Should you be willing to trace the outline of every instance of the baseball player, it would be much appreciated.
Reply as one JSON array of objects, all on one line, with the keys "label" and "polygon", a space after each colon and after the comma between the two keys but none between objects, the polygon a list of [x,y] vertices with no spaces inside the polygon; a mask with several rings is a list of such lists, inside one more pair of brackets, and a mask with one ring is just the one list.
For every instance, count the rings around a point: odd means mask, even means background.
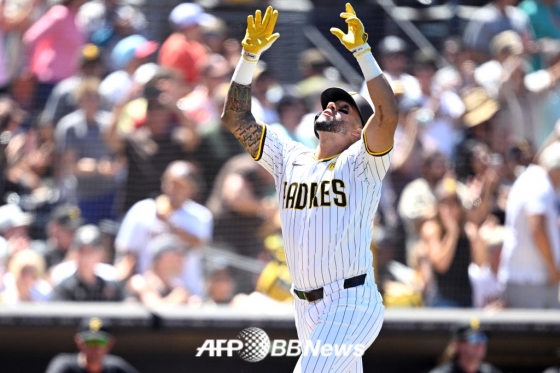
[{"label": "baseball player", "polygon": [[[222,120],[253,157],[274,176],[277,187],[287,262],[292,281],[292,292],[295,296],[296,326],[303,349],[294,372],[363,372],[360,353],[373,343],[381,328],[384,312],[382,300],[374,281],[371,252],[369,247],[372,236],[373,218],[379,202],[382,181],[389,167],[397,118],[397,106],[391,89],[372,54],[363,25],[350,4],[346,4],[346,11],[340,14],[348,25],[348,33],[335,28],[330,30],[356,58],[362,70],[376,113],[358,94],[335,88],[326,89],[321,96],[322,111],[315,116],[314,128],[320,142],[314,151],[292,141],[281,138],[251,115],[251,80],[259,57],[280,35],[273,30],[279,13],[269,6],[263,16],[259,10],[248,18],[248,26],[242,44],[242,57],[234,73],[225,104]],[[306,346],[322,347],[321,351]]]}]

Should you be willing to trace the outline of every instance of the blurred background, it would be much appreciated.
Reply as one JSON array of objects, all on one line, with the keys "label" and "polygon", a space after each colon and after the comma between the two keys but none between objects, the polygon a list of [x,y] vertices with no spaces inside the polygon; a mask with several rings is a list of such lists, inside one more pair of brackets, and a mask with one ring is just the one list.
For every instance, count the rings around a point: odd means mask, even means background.
[{"label": "blurred background", "polygon": [[[260,327],[273,339],[297,339],[274,181],[244,150],[219,119],[231,77],[240,57],[247,16],[271,4],[280,11],[276,31],[282,35],[260,60],[252,82],[252,113],[281,135],[314,149],[313,117],[321,108],[318,95],[327,87],[338,86],[367,95],[359,65],[329,31],[332,26],[344,29],[342,0],[203,0],[181,3],[177,0],[0,0],[0,372],[53,372],[98,371],[93,361],[110,353],[110,363],[128,372],[291,372],[298,357],[269,357],[251,364],[238,357],[194,357],[207,338],[234,339],[244,327]],[[558,221],[560,177],[560,0],[355,0],[351,3],[365,26],[373,52],[392,87],[400,109],[391,168],[384,181],[371,244],[376,280],[386,307],[386,321],[376,343],[364,354],[364,372],[403,372],[489,371],[550,373],[560,371],[560,226]],[[111,331],[100,333],[102,323],[111,324]],[[456,333],[466,323],[469,332]]]}]

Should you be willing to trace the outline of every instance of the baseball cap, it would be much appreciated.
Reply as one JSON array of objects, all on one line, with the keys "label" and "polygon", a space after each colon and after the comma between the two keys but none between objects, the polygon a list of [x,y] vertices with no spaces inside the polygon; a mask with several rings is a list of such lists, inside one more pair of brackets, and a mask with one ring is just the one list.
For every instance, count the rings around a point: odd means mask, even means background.
[{"label": "baseball cap", "polygon": [[81,320],[77,330],[77,334],[85,340],[92,339],[100,339],[102,338],[107,339],[112,337],[109,320],[103,318],[95,317],[88,317]]},{"label": "baseball cap", "polygon": [[362,96],[356,92],[348,92],[342,88],[334,87],[333,88],[329,88],[323,91],[321,95],[321,103],[323,110],[326,108],[329,102],[335,102],[339,100],[345,101],[351,104],[358,109],[359,114],[362,122],[362,128],[367,122],[367,121],[374,113],[373,109],[366,99]]},{"label": "baseball cap", "polygon": [[206,26],[215,23],[216,17],[210,14],[204,12],[203,8],[199,5],[194,3],[181,3],[172,10],[169,16],[169,20],[173,26],[175,28],[179,30],[197,25]]},{"label": "baseball cap", "polygon": [[185,251],[186,247],[182,240],[175,235],[171,234],[164,233],[152,239],[148,245],[148,252],[151,253],[153,262],[155,261],[165,253],[170,252],[182,253]]},{"label": "baseball cap", "polygon": [[84,246],[90,246],[94,248],[103,248],[102,244],[101,233],[98,227],[91,224],[78,228],[74,236],[73,242],[72,244],[73,248],[78,249]]},{"label": "baseball cap", "polygon": [[3,233],[7,230],[13,228],[30,225],[34,220],[33,214],[29,213],[23,212],[19,206],[15,204],[7,204],[0,207],[0,233]]},{"label": "baseball cap", "polygon": [[127,37],[118,42],[111,53],[111,58],[117,69],[121,69],[125,67],[135,58],[143,58],[147,57],[156,51],[159,45],[156,41],[148,41],[145,37],[136,34]]},{"label": "baseball cap", "polygon": [[161,66],[153,62],[149,62],[138,67],[138,69],[134,72],[133,77],[133,81],[140,86],[144,86],[154,77],[160,72]]},{"label": "baseball cap", "polygon": [[542,152],[539,158],[540,163],[545,169],[550,170],[560,168],[560,142],[554,142],[545,148]]},{"label": "baseball cap", "polygon": [[62,225],[66,228],[70,230],[75,230],[83,225],[83,220],[81,216],[81,212],[80,208],[76,205],[70,204],[63,204],[56,207],[51,213],[49,217],[49,221],[58,223]]},{"label": "baseball cap", "polygon": [[380,54],[385,55],[391,55],[401,53],[406,53],[407,45],[405,41],[399,37],[391,35],[382,39],[378,45],[378,49]]},{"label": "baseball cap", "polygon": [[492,118],[499,110],[499,103],[489,95],[485,89],[481,87],[475,87],[465,91],[461,96],[461,98],[465,106],[465,113],[463,116],[463,122],[468,127],[474,127]]}]

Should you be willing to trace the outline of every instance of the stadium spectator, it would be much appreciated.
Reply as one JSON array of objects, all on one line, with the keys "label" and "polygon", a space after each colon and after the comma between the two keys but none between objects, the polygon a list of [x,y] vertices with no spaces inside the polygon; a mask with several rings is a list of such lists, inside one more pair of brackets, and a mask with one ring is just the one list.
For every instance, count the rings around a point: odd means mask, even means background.
[{"label": "stadium spectator", "polygon": [[80,25],[84,30],[89,42],[101,48],[103,63],[112,70],[120,69],[118,66],[112,65],[111,56],[112,50],[119,41],[134,34],[142,34],[148,25],[145,15],[133,4],[127,3],[122,3],[117,0],[95,0],[88,1],[80,7],[78,14],[78,18]]},{"label": "stadium spectator", "polygon": [[197,4],[193,3],[181,3],[172,10],[169,16],[169,20],[175,32],[169,36],[161,46],[158,57],[158,63],[162,66],[175,69],[181,73],[185,82],[193,88],[199,82],[201,70],[208,64],[208,54],[205,47],[201,44],[202,38],[200,25],[212,23],[216,17],[204,12],[202,8]]},{"label": "stadium spectator", "polygon": [[34,115],[38,114],[43,108],[52,90],[57,83],[71,76],[75,75],[78,69],[78,61],[76,57],[86,41],[85,35],[79,27],[76,16],[79,8],[86,0],[64,0],[53,6],[27,30],[23,37],[23,41],[31,51],[30,62],[30,70],[36,78],[37,82],[35,88],[32,111]]},{"label": "stadium spectator", "polygon": [[15,253],[30,248],[31,238],[29,235],[29,228],[35,217],[31,213],[23,212],[19,206],[15,204],[7,204],[0,207],[0,236],[5,239],[7,243],[8,253],[11,255]]},{"label": "stadium spectator", "polygon": [[402,98],[402,94],[396,94],[399,110],[399,120],[395,134],[393,155],[391,159],[391,166],[384,181],[379,208],[380,218],[387,236],[391,236],[391,241],[397,249],[393,254],[393,259],[402,263],[407,263],[406,241],[407,239],[403,221],[399,218],[398,205],[404,188],[409,184],[421,176],[422,164],[422,157],[417,155],[423,153],[423,148],[418,136],[418,123],[416,119],[416,114],[421,102],[407,98]]},{"label": "stadium spectator", "polygon": [[207,275],[207,289],[206,287],[207,296],[205,304],[210,304],[225,305],[230,303],[236,293],[236,285],[231,273],[230,267],[224,267],[222,268],[213,268]]},{"label": "stadium spectator", "polygon": [[81,216],[81,211],[77,205],[67,204],[61,204],[54,209],[51,213],[46,227],[47,233],[46,246],[46,251],[44,255],[47,270],[64,261],[68,255],[74,236],[76,230],[83,225],[83,220]]},{"label": "stadium spectator", "polygon": [[115,343],[116,339],[111,330],[111,326],[108,320],[96,317],[82,319],[74,337],[74,341],[80,352],[73,354],[64,353],[56,355],[50,362],[45,373],[74,373],[78,372],[89,373],[109,372],[120,373],[138,373],[136,369],[120,357],[109,354]]},{"label": "stadium spectator", "polygon": [[[216,17],[213,20],[210,16],[208,22],[204,22],[201,26],[202,43],[208,50],[212,54],[219,54],[225,57],[228,52],[225,45],[228,38],[228,26],[223,19]],[[228,63],[232,68],[237,65],[231,65],[228,59]]]},{"label": "stadium spectator", "polygon": [[[214,217],[215,226],[213,240],[214,245],[251,258],[257,258],[264,246],[262,237],[259,230],[273,219],[278,209],[277,205],[272,199],[274,182],[270,175],[247,154],[243,154],[235,157],[225,163],[217,177],[207,204]],[[236,268],[232,273],[237,285],[237,292],[250,293],[256,288],[252,274]]]},{"label": "stadium spectator", "polygon": [[480,87],[473,87],[465,90],[460,94],[465,107],[465,112],[462,118],[464,129],[461,138],[455,147],[454,151],[453,160],[458,170],[467,169],[470,167],[470,149],[471,140],[475,140],[484,143],[489,147],[491,152],[504,153],[499,150],[508,146],[505,136],[498,136],[504,134],[497,126],[497,117],[500,108],[499,103],[496,99],[492,98],[484,88]]},{"label": "stadium spectator", "polygon": [[189,93],[178,101],[178,105],[185,115],[195,122],[199,131],[203,132],[206,127],[220,121],[221,112],[217,106],[213,98],[216,91],[222,84],[229,82],[231,76],[232,70],[227,60],[222,56],[218,54],[211,54],[208,58],[208,64],[202,68],[200,83]]},{"label": "stadium spectator", "polygon": [[115,302],[124,300],[124,293],[122,287],[119,283],[112,281],[108,281],[96,274],[96,265],[103,260],[103,246],[101,240],[101,234],[98,228],[93,225],[85,225],[77,230],[74,237],[72,248],[75,252],[76,258],[76,272],[72,275],[64,280],[53,289],[52,301],[75,301],[79,302],[88,301],[93,301],[97,302],[106,301]]},{"label": "stadium spectator", "polygon": [[83,220],[88,224],[97,224],[103,219],[116,219],[115,202],[117,190],[119,184],[118,179],[124,169],[123,161],[115,157],[104,139],[104,133],[107,132],[112,120],[110,112],[104,111],[100,109],[99,80],[95,78],[86,78],[81,81],[75,92],[79,109],[62,118],[57,127],[55,134],[56,147],[60,162],[60,170],[59,174],[61,190],[65,199],[71,201],[75,201],[81,209]]},{"label": "stadium spectator", "polygon": [[270,90],[279,87],[274,73],[264,61],[259,61],[253,75],[251,87],[252,85],[252,100],[251,104],[252,112],[256,119],[264,122],[265,123],[276,123],[278,120],[278,114],[275,107],[275,102],[271,100]]},{"label": "stadium spectator", "polygon": [[[101,261],[95,264],[94,269],[95,274],[106,281],[114,281],[118,278],[116,269],[113,265],[114,259],[114,251],[113,244],[116,231],[115,222],[108,220],[102,220],[99,225],[102,245]],[[51,284],[55,286],[76,273],[77,269],[77,251],[69,249],[62,261],[54,266],[50,268],[49,279]],[[78,207],[68,204],[62,204],[59,211],[62,221],[68,225],[66,229],[63,228],[65,242],[69,239],[73,240],[77,228],[73,231],[69,230],[82,223],[81,218],[77,217],[77,211]]]},{"label": "stadium spectator", "polygon": [[523,42],[525,53],[532,53],[532,48],[531,44],[534,38],[534,32],[531,26],[529,19],[525,13],[515,6],[517,0],[492,0],[486,5],[476,10],[466,27],[463,36],[466,48],[469,50],[472,60],[478,63],[482,63],[488,61],[491,55],[490,46],[490,42],[495,36],[504,31],[511,30],[519,34]]},{"label": "stadium spectator", "polygon": [[487,260],[479,266],[475,263],[471,263],[468,269],[473,291],[473,306],[476,308],[484,308],[495,309],[504,307],[502,290],[497,277],[503,243],[505,235],[505,226],[498,225],[494,222],[489,221],[483,225],[479,230],[481,242],[485,246]]},{"label": "stadium spectator", "polygon": [[541,105],[539,116],[541,122],[537,129],[535,144],[536,147],[542,147],[545,143],[549,135],[554,132],[555,123],[560,119],[560,92],[557,87],[560,79],[560,40],[548,40],[541,43],[541,55],[542,69],[530,73],[525,76],[524,83],[526,89],[538,98]]},{"label": "stadium spectator", "polygon": [[400,195],[397,210],[399,217],[403,223],[406,235],[406,263],[410,266],[415,267],[415,255],[414,250],[420,239],[420,228],[426,218],[431,215],[436,211],[437,201],[435,194],[436,187],[449,171],[447,158],[441,152],[435,151],[424,151],[421,155],[422,163],[421,168],[422,176],[407,184]]},{"label": "stadium spectator", "polygon": [[187,248],[184,242],[177,236],[167,233],[163,233],[150,241],[147,247],[151,257],[150,261],[151,265],[149,269],[142,274],[137,274],[132,277],[129,282],[129,288],[143,304],[150,308],[156,308],[164,306],[174,306],[188,303],[190,293],[183,285],[180,278],[183,271],[184,259]]},{"label": "stadium spectator", "polygon": [[33,88],[33,84],[29,84],[33,79],[29,70],[25,62],[28,57],[29,53],[25,46],[23,39],[23,35],[32,24],[38,19],[48,10],[46,1],[42,0],[9,0],[2,3],[2,11],[4,22],[4,31],[3,44],[4,62],[11,93],[14,99],[19,102],[22,107],[29,109],[29,106]]},{"label": "stadium spectator", "polygon": [[212,215],[206,208],[192,200],[196,193],[196,170],[193,164],[183,161],[174,161],[166,168],[161,181],[161,194],[154,199],[150,198],[139,201],[128,211],[123,220],[115,241],[117,249],[123,256],[117,265],[119,269],[119,277],[124,279],[135,273],[143,274],[152,267],[152,254],[147,247],[153,238],[165,233],[173,233],[178,236],[189,249],[185,257],[183,269],[180,277],[183,285],[193,294],[202,295],[204,290],[202,260],[201,253],[199,249],[210,242],[212,234]]},{"label": "stadium spectator", "polygon": [[316,137],[310,138],[306,138],[300,135],[297,130],[300,123],[307,112],[305,106],[304,100],[298,96],[289,94],[285,94],[278,102],[276,105],[276,110],[278,114],[278,122],[272,123],[269,127],[279,134],[285,137],[301,143],[311,148],[315,148],[317,140]]},{"label": "stadium spectator", "polygon": [[[27,115],[21,108],[17,102],[6,96],[0,99],[0,117],[2,121],[0,129],[3,135],[0,148],[4,150],[2,153],[3,187],[0,191],[3,203],[10,196],[20,201],[27,200],[26,209],[34,209],[38,218],[37,223],[42,222],[43,208],[48,212],[51,204],[55,201],[56,191],[49,179],[52,169],[52,159],[53,149],[52,142],[44,142],[37,131],[33,129],[25,129],[24,125]],[[39,238],[44,236],[44,226],[39,224],[32,227],[33,236]]]},{"label": "stadium spectator", "polygon": [[199,137],[191,120],[185,117],[176,104],[178,98],[162,86],[174,84],[173,76],[165,73],[155,75],[145,86],[143,95],[147,103],[145,119],[128,133],[124,133],[118,128],[120,115],[125,106],[119,104],[114,108],[113,122],[106,134],[106,140],[113,151],[118,154],[123,154],[127,161],[127,178],[124,188],[124,199],[120,212],[125,213],[137,202],[144,199],[153,197],[160,192],[160,179],[167,166],[175,160],[190,158],[190,153],[198,147]]},{"label": "stadium spectator", "polygon": [[444,91],[449,89],[457,93],[465,87],[472,86],[474,83],[472,77],[472,72],[475,67],[474,62],[468,59],[469,55],[465,49],[461,37],[453,35],[446,38],[443,43],[442,50],[442,55],[447,63],[447,65],[439,69],[434,77],[435,91]]},{"label": "stadium spectator", "polygon": [[453,334],[452,340],[447,347],[442,358],[443,362],[435,368],[430,371],[430,373],[473,373],[477,372],[490,373],[501,373],[501,371],[488,362],[485,362],[487,351],[488,335],[481,329],[478,320],[472,320],[470,324],[457,326]]},{"label": "stadium spectator", "polygon": [[8,265],[8,272],[4,274],[2,281],[3,287],[0,297],[0,304],[4,304],[15,305],[22,302],[48,301],[52,290],[52,288],[44,278],[45,270],[45,263],[42,257],[34,251],[29,249],[25,249],[15,253],[10,257]]},{"label": "stadium spectator", "polygon": [[556,191],[560,185],[560,143],[556,142],[547,147],[539,156],[539,164],[530,165],[516,180],[510,190],[506,210],[506,233],[498,275],[499,280],[504,288],[504,298],[508,307],[519,308],[559,308],[560,256],[560,233],[558,229],[558,216]]},{"label": "stadium spectator", "polygon": [[126,101],[131,90],[134,86],[134,82],[133,77],[137,69],[142,65],[148,62],[148,58],[157,50],[159,44],[154,41],[150,41],[140,35],[135,34],[127,37],[119,41],[111,53],[111,58],[116,70],[103,79],[99,89],[100,93],[107,101],[111,107],[115,105],[122,104]]},{"label": "stadium spectator", "polygon": [[560,4],[555,0],[524,0],[520,2],[519,7],[528,17],[535,34],[535,39],[539,40],[543,38],[560,39],[560,27],[558,23],[558,18],[560,14]]},{"label": "stadium spectator", "polygon": [[511,29],[497,34],[490,42],[490,47],[489,47],[491,59],[483,63],[475,69],[474,74],[475,82],[482,87],[495,99],[499,99],[500,95],[501,87],[507,77],[511,73],[510,69],[513,62],[524,57],[523,45],[520,35]]},{"label": "stadium spectator", "polygon": [[[118,115],[118,129],[120,133],[124,135],[132,132],[137,128],[142,126],[146,118],[147,100],[144,92],[146,88],[155,85],[164,94],[169,93],[172,98],[177,100],[185,94],[186,90],[181,87],[181,79],[179,75],[152,62],[149,62],[142,65],[134,72],[133,79],[133,85],[126,100],[113,108]],[[166,83],[158,85],[158,80]],[[122,107],[122,111],[116,111]]]},{"label": "stadium spectator", "polygon": [[463,103],[458,95],[445,87],[439,87],[443,91],[435,91],[433,79],[437,70],[436,58],[433,54],[420,50],[415,53],[413,61],[413,69],[414,75],[419,83],[421,92],[420,99],[422,106],[421,110],[417,112],[417,120],[419,123],[419,128],[418,135],[422,143],[425,148],[433,148],[442,152],[446,157],[451,158],[454,146],[458,140],[459,136],[457,129],[459,120],[463,114],[465,109]]},{"label": "stadium spectator", "polygon": [[468,268],[471,261],[481,265],[485,260],[485,253],[478,237],[477,226],[467,220],[467,212],[458,194],[457,182],[450,178],[444,178],[436,188],[435,193],[438,202],[435,216],[423,223],[420,229],[420,236],[425,249],[426,257],[432,266],[438,293],[434,302],[433,307],[472,307],[472,289],[468,274]]},{"label": "stadium spectator", "polygon": [[[539,136],[542,136],[542,109],[544,102],[544,95],[529,90],[525,83],[530,69],[528,62],[524,60],[517,60],[512,63],[508,70],[508,78],[502,85],[500,93],[500,103],[501,111],[498,119],[498,128],[507,128],[506,136],[513,141],[527,140],[534,149],[539,147],[538,140]],[[556,75],[555,81],[558,80],[559,75]]]},{"label": "stadium spectator", "polygon": [[[75,95],[77,88],[84,78],[96,78],[100,79],[105,73],[105,67],[101,61],[99,48],[92,44],[86,44],[81,50],[79,58],[79,69],[77,74],[65,79],[56,85],[50,95],[47,101],[44,109],[39,119],[39,125],[46,128],[54,130],[60,119],[78,109],[78,101]],[[103,108],[108,109],[108,107]]]},{"label": "stadium spectator", "polygon": [[[235,156],[246,152],[242,145],[220,119],[204,128],[200,133],[200,143],[197,151],[194,152],[193,159],[199,167],[204,184],[200,191],[200,197],[201,201],[207,201],[215,181],[217,175],[224,164],[230,159]],[[212,98],[218,112],[222,113],[226,95],[229,88],[229,83],[217,87]]]},{"label": "stadium spectator", "polygon": [[504,172],[502,155],[497,153],[490,153],[489,147],[483,142],[473,139],[464,143],[464,155],[466,159],[460,163],[461,167],[456,167],[457,178],[466,184],[473,204],[479,209],[477,223],[481,224],[484,220],[489,212],[494,208],[495,197]]},{"label": "stadium spectator", "polygon": [[10,91],[10,86],[14,72],[13,60],[18,57],[10,55],[10,43],[7,43],[9,37],[28,27],[33,9],[40,2],[35,0],[22,5],[16,10],[12,6],[7,10],[6,2],[2,2],[0,6],[0,79],[0,93],[4,94]]}]

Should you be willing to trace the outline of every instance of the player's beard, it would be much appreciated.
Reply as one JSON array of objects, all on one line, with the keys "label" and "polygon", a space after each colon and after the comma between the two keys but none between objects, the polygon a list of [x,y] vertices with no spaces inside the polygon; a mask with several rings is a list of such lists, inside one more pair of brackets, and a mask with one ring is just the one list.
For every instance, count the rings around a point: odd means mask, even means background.
[{"label": "player's beard", "polygon": [[347,130],[346,126],[344,121],[340,121],[335,119],[331,119],[325,120],[318,117],[314,124],[314,128],[317,132],[321,131],[324,132],[339,133],[346,134]]}]

